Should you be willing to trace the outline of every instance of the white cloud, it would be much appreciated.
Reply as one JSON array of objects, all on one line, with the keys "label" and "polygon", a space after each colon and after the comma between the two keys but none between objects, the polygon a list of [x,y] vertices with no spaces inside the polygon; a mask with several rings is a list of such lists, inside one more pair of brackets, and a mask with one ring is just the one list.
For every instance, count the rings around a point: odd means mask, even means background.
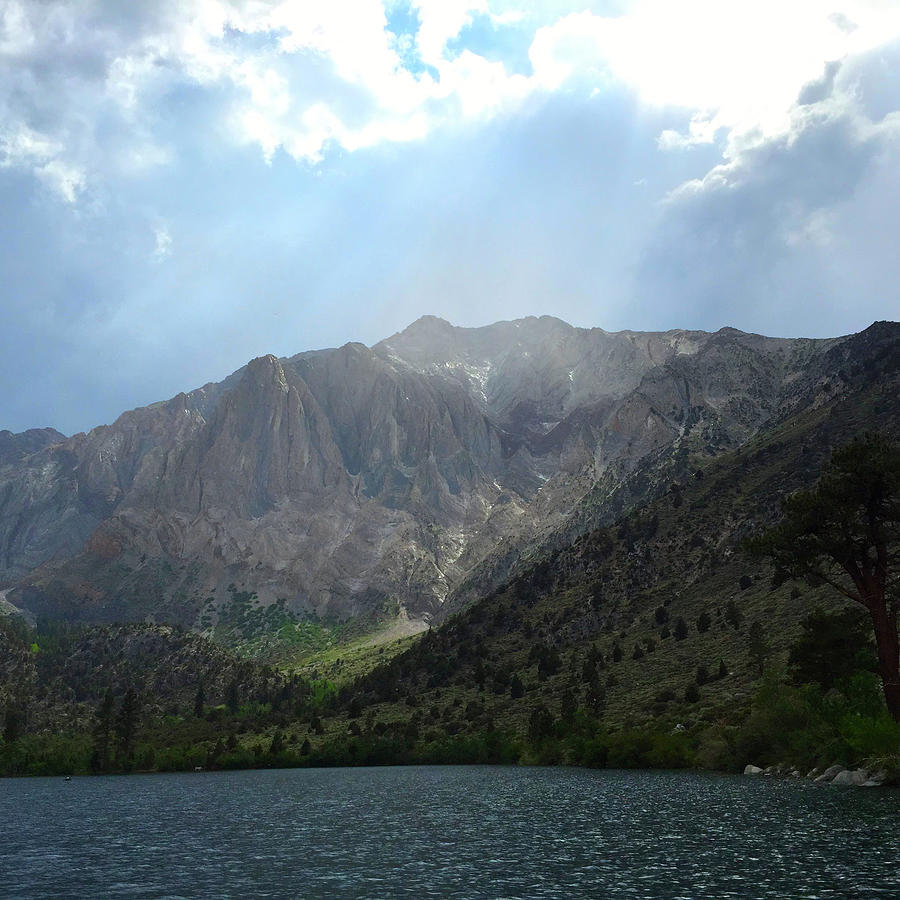
[{"label": "white cloud", "polygon": [[423,61],[439,68],[444,60],[444,52],[447,42],[459,34],[462,28],[471,21],[474,13],[486,13],[488,9],[486,0],[422,0],[412,0],[412,5],[418,13],[420,24],[417,39],[419,50]]},{"label": "white cloud", "polygon": [[644,103],[655,106],[679,107],[694,113],[688,133],[664,132],[661,143],[665,148],[712,142],[720,128],[765,136],[784,132],[789,126],[789,113],[803,85],[821,76],[825,63],[869,50],[900,36],[900,7],[896,3],[850,2],[834,5],[816,0],[756,0],[742,3],[717,0],[638,0],[624,16],[606,17],[584,12],[567,16],[539,30],[531,50],[532,62],[546,86],[553,89],[568,79],[599,69],[632,86]]},{"label": "white cloud", "polygon": [[153,256],[157,261],[161,261],[170,255],[172,251],[172,236],[166,225],[158,225],[154,230],[155,244]]},{"label": "white cloud", "polygon": [[[80,5],[61,0],[7,0],[0,12],[0,142],[4,165],[29,168],[71,203],[105,167],[135,176],[174,158],[173,140],[157,133],[156,110],[178,87],[199,87],[232,141],[257,145],[267,159],[279,150],[314,164],[333,146],[353,151],[385,142],[420,140],[439,128],[516,109],[529,95],[573,86],[590,95],[611,82],[628,83],[646,105],[687,109],[692,122],[684,132],[664,131],[659,146],[673,149],[713,141],[725,131],[731,154],[743,143],[785,133],[791,126],[791,108],[803,86],[821,76],[825,62],[863,52],[900,34],[900,6],[887,0],[760,0],[724,3],[719,0],[633,0],[620,16],[572,10],[572,3],[543,3],[539,9],[505,0],[409,0],[420,26],[400,57],[401,41],[388,30],[385,4],[376,0],[182,0],[86,0]],[[535,28],[530,51],[533,75],[512,74],[503,63],[467,49],[449,54],[447,45],[477,16],[487,16],[495,27]],[[422,62],[408,69],[410,52]]]},{"label": "white cloud", "polygon": [[62,158],[63,148],[62,144],[23,125],[19,125],[0,135],[0,167],[6,168],[23,167],[31,169],[37,177],[68,203],[74,203],[85,186],[86,179],[85,172],[77,166],[67,162]]}]

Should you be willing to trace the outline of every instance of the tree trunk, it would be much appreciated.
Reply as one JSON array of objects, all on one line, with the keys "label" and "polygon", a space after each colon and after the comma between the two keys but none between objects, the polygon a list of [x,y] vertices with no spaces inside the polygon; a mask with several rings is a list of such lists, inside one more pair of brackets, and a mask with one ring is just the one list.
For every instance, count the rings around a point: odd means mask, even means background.
[{"label": "tree trunk", "polygon": [[873,624],[877,648],[878,672],[882,680],[884,694],[888,710],[894,720],[900,722],[900,639],[898,639],[897,614],[888,610],[885,603],[874,603],[869,609]]}]

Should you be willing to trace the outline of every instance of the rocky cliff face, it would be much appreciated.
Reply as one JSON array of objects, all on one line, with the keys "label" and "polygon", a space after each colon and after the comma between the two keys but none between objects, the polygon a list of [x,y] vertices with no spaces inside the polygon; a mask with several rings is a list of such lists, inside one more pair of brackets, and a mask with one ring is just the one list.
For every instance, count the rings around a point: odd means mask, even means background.
[{"label": "rocky cliff face", "polygon": [[725,329],[714,334],[681,330],[655,334],[578,329],[546,316],[467,330],[428,316],[372,348],[357,344],[280,359],[259,357],[224,381],[124,415],[113,424],[65,439],[55,433],[29,437],[0,434],[0,584],[9,600],[37,614],[96,621],[147,619],[208,627],[237,593],[248,593],[260,607],[278,602],[298,616],[387,618],[400,612],[421,621],[438,613],[448,595],[483,572],[504,573],[543,536],[565,524],[588,496],[611,496],[638,473],[670,459],[695,460],[739,445],[788,410],[815,403],[832,369],[853,365],[853,349],[846,339],[822,341],[772,339]]}]

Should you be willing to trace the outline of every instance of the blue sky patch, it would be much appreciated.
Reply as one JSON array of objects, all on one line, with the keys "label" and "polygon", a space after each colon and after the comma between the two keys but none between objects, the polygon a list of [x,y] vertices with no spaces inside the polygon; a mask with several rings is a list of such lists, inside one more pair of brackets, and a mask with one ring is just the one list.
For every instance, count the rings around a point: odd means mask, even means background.
[{"label": "blue sky patch", "polygon": [[533,39],[533,29],[524,27],[520,23],[498,24],[487,14],[476,13],[469,24],[463,27],[458,35],[447,43],[446,51],[448,57],[454,58],[464,51],[468,50],[493,62],[502,62],[509,73],[530,76],[533,72],[528,52]]}]

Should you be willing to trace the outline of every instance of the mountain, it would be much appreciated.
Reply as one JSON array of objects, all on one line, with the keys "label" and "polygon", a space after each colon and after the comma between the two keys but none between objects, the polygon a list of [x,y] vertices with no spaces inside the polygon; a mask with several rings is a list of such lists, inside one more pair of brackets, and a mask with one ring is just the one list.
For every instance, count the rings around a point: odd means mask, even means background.
[{"label": "mountain", "polygon": [[0,431],[0,465],[15,463],[22,460],[27,456],[52,444],[59,443],[65,440],[65,435],[51,428],[31,429],[24,432],[15,434],[7,430]]},{"label": "mountain", "polygon": [[[872,627],[865,613],[826,584],[775,580],[771,564],[743,551],[744,540],[778,519],[780,498],[817,480],[834,450],[872,427],[900,442],[900,349],[894,328],[878,325],[829,350],[820,370],[832,373],[815,401],[759,430],[751,439],[694,469],[655,498],[568,542],[553,536],[501,584],[478,597],[399,654],[343,689],[342,701],[325,728],[338,746],[345,747],[354,722],[373,723],[358,729],[357,757],[390,723],[428,746],[452,740],[473,745],[495,730],[544,746],[531,761],[604,764],[591,756],[590,741],[603,745],[612,731],[622,753],[615,764],[670,767],[690,764],[739,769],[749,762],[793,760],[807,768],[840,759],[857,763],[868,755],[898,753],[900,732],[889,720],[879,686],[864,661]],[[792,687],[789,655],[808,617],[824,613],[836,614],[832,622],[859,671],[848,683]],[[841,654],[831,645],[816,645],[821,664],[835,672]],[[685,738],[681,751],[671,743],[672,736]]]},{"label": "mountain", "polygon": [[878,371],[878,353],[896,356],[898,326],[880,322],[860,335],[826,340],[768,338],[732,330],[647,333],[578,329],[550,316],[462,329],[434,317],[427,317],[371,348],[356,344],[279,359],[269,355],[252,361],[224,381],[121,415],[115,423],[72,436],[2,433],[0,444],[0,585],[6,600],[36,616],[90,622],[143,621],[181,624],[211,633],[240,607],[262,622],[355,620],[368,625],[399,619],[414,630],[488,593],[555,546],[563,546],[610,518],[666,492],[672,479],[745,444],[762,430],[830,402]]}]

